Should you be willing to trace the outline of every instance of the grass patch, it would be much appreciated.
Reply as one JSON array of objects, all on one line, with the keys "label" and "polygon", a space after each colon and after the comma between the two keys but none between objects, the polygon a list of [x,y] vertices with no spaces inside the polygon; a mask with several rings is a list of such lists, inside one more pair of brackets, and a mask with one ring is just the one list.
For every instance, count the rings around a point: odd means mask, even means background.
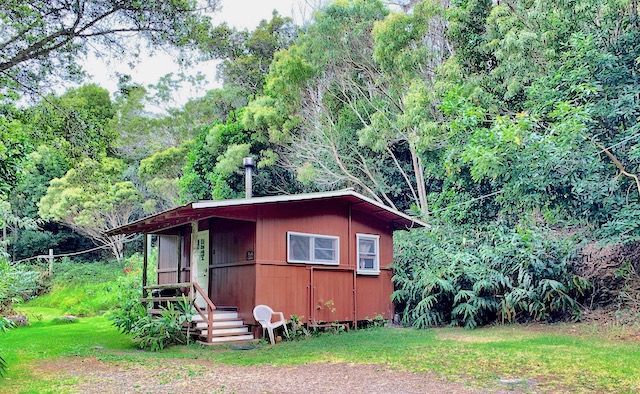
[{"label": "grass patch", "polygon": [[123,272],[128,264],[126,261],[91,261],[87,262],[67,260],[63,260],[55,264],[54,274],[52,279],[54,284],[61,285],[67,285],[70,283],[93,283],[116,282],[119,278],[123,276]]},{"label": "grass patch", "polygon": [[79,316],[93,316],[102,314],[112,309],[118,299],[118,285],[124,276],[125,262],[82,262],[62,261],[56,265],[52,282],[52,288],[50,292],[26,303],[27,307],[42,307],[58,309],[68,314]]},{"label": "grass patch", "polygon": [[97,354],[104,349],[111,351],[129,351],[134,349],[130,339],[115,330],[108,319],[104,317],[97,317],[82,319],[75,324],[57,324],[53,321],[62,315],[61,311],[50,308],[31,308],[23,306],[20,310],[29,316],[39,316],[39,320],[31,318],[32,324],[28,327],[17,328],[0,335],[0,351],[9,366],[7,378],[0,382],[0,392],[33,392],[42,393],[66,391],[72,386],[77,383],[77,379],[51,374],[43,374],[38,367],[39,362],[45,360],[56,360],[68,357],[88,357]]},{"label": "grass patch", "polygon": [[28,302],[25,305],[29,307],[42,307],[58,309],[68,314],[79,316],[93,316],[101,314],[113,308],[117,301],[118,296],[117,287],[117,282],[105,282],[103,283],[54,284],[51,292]]},{"label": "grass patch", "polygon": [[4,355],[10,365],[8,380],[0,384],[0,391],[37,390],[58,387],[64,391],[74,386],[66,376],[38,375],[37,363],[41,360],[54,360],[67,358],[96,356],[100,360],[124,367],[129,363],[161,366],[163,359],[200,359],[230,365],[292,365],[321,362],[341,362],[363,364],[384,364],[401,371],[432,372],[448,380],[460,380],[487,387],[495,387],[498,379],[520,378],[535,381],[535,391],[606,392],[640,392],[640,342],[607,340],[598,335],[571,335],[567,325],[554,327],[561,333],[551,332],[552,328],[539,329],[535,327],[519,326],[489,327],[472,331],[451,328],[426,330],[396,329],[361,330],[345,334],[331,335],[295,342],[285,342],[274,346],[266,345],[253,350],[235,351],[229,346],[201,347],[196,345],[172,348],[155,353],[136,350],[130,339],[118,333],[105,317],[82,318],[79,323],[70,325],[55,325],[45,318],[30,327],[15,329],[0,337],[0,354]]}]

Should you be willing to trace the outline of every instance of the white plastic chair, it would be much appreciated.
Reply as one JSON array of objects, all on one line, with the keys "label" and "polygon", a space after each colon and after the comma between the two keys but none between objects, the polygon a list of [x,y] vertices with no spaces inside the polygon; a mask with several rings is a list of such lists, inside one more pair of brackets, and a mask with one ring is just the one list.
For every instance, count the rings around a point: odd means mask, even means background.
[{"label": "white plastic chair", "polygon": [[[265,329],[269,332],[271,344],[275,344],[275,338],[274,334],[273,329],[281,326],[284,327],[285,332],[288,338],[289,337],[288,330],[286,325],[286,321],[282,312],[274,312],[269,306],[263,305],[257,305],[253,311],[254,318],[260,323],[263,328],[263,334],[264,336]],[[279,321],[271,322],[273,315],[279,315]]]}]

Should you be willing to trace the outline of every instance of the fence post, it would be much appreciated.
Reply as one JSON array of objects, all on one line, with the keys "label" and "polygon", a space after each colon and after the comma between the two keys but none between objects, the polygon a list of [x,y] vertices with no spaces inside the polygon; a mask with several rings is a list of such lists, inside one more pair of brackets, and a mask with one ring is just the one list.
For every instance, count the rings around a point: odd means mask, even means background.
[{"label": "fence post", "polygon": [[49,249],[49,253],[48,257],[49,263],[49,275],[52,276],[53,274],[53,268],[54,256],[53,249]]}]

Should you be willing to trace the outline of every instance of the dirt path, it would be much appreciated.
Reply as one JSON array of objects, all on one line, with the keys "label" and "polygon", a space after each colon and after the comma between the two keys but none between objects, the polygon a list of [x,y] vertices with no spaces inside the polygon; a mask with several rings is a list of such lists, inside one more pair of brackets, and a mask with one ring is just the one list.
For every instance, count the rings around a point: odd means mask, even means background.
[{"label": "dirt path", "polygon": [[167,359],[147,365],[126,362],[108,363],[92,358],[67,359],[56,363],[50,362],[42,366],[43,374],[53,374],[59,378],[65,376],[79,378],[70,390],[82,393],[281,393],[476,393],[488,391],[469,388],[460,383],[445,382],[426,374],[393,371],[384,366],[340,363],[309,364],[289,367],[257,366],[248,367],[219,365],[204,361]]}]

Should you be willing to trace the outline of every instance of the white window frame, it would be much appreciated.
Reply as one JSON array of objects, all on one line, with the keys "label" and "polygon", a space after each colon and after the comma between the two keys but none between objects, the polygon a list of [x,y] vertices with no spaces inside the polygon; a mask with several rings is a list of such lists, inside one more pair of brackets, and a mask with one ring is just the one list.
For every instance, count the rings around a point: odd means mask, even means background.
[{"label": "white window frame", "polygon": [[[340,253],[340,240],[338,236],[334,236],[321,234],[314,234],[298,232],[287,232],[287,263],[306,264],[338,265],[339,265]],[[308,261],[304,260],[296,260],[291,257],[290,240],[291,235],[310,237],[309,248],[310,248],[309,253],[310,258]],[[335,241],[335,252],[333,261],[325,260],[315,260],[315,238],[323,238],[330,239]]]},{"label": "white window frame", "polygon": [[[356,261],[357,273],[363,275],[380,275],[380,236],[372,234],[366,234],[356,233]],[[360,241],[361,239],[374,241],[376,253],[375,252],[374,266],[372,269],[366,268],[360,268]]]}]

